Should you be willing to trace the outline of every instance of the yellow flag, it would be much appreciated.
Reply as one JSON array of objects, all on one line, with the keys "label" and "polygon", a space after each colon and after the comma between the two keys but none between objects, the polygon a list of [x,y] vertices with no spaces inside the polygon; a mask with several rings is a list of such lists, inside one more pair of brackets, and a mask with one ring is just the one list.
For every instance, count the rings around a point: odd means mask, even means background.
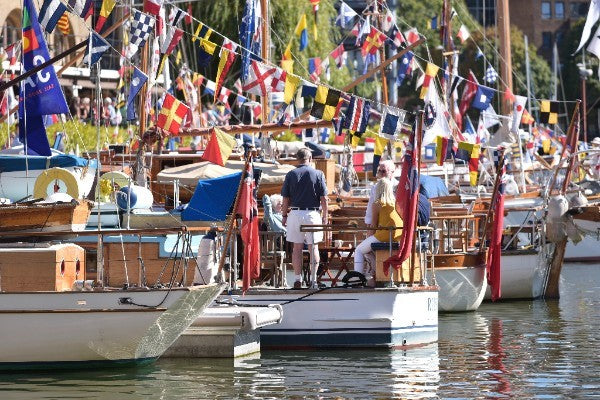
[{"label": "yellow flag", "polygon": [[292,60],[282,60],[281,66],[283,70],[284,70],[289,74],[293,74],[293,69],[294,61]]},{"label": "yellow flag", "polygon": [[383,155],[383,154],[388,143],[388,139],[385,138],[381,136],[377,136],[375,141],[374,154],[375,155],[379,155],[379,156]]},{"label": "yellow flag", "polygon": [[298,87],[301,80],[300,77],[293,75],[287,75],[284,90],[284,103],[290,104]]}]

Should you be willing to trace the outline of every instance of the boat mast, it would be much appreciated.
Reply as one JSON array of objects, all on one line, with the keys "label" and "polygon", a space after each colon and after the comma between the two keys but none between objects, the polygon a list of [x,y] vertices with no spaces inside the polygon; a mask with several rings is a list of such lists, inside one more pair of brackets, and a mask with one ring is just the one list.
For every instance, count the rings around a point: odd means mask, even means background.
[{"label": "boat mast", "polygon": [[[268,64],[270,59],[269,49],[270,47],[270,35],[269,4],[269,0],[260,0],[262,17],[261,32],[262,39],[261,46],[261,56],[264,62]],[[268,113],[269,100],[268,96],[261,96],[261,118],[262,124],[266,124]],[[253,143],[254,141],[254,134],[253,136]]]},{"label": "boat mast", "polygon": [[[500,53],[503,59],[500,71],[502,80],[506,85],[508,90],[513,93],[512,67],[510,32],[509,0],[498,0],[497,11],[497,23],[500,41]],[[502,110],[503,114],[508,114],[511,110],[511,105],[506,101],[502,101]]]},{"label": "boat mast", "polygon": [[527,96],[527,102],[528,106],[533,113],[531,99],[532,101],[531,90],[531,84],[530,67],[530,63],[528,45],[528,39],[527,35],[524,35],[525,54],[526,70],[526,74]]}]

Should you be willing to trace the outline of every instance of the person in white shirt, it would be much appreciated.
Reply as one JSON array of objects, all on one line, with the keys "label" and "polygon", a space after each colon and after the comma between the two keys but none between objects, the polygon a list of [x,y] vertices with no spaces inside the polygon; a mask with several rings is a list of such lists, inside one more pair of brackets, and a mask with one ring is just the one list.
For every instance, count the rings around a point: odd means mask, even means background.
[{"label": "person in white shirt", "polygon": [[[393,160],[384,160],[379,164],[376,175],[378,180],[384,178],[392,179],[394,186],[394,192],[397,185],[397,182],[393,178],[396,167]],[[375,189],[376,185],[373,185],[370,191],[369,198],[364,219],[365,223],[369,226],[373,226],[373,208],[375,200]],[[375,225],[376,227],[376,220]]]}]

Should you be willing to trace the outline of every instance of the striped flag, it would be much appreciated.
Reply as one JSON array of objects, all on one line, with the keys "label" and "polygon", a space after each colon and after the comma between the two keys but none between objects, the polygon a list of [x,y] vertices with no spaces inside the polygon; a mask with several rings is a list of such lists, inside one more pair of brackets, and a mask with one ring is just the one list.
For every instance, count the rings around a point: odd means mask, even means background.
[{"label": "striped flag", "polygon": [[237,144],[234,138],[230,135],[215,127],[213,132],[206,147],[201,159],[219,165],[224,166],[232,152],[234,148]]},{"label": "striped flag", "polygon": [[331,52],[330,55],[334,60],[338,69],[342,68],[346,62],[347,53],[346,52],[343,43],[342,43]]},{"label": "striped flag", "polygon": [[59,20],[57,25],[59,30],[64,34],[66,35],[70,34],[71,31],[69,19],[67,13],[63,14]]},{"label": "striped flag", "polygon": [[40,24],[45,30],[46,32],[51,33],[53,32],[57,24],[64,14],[67,8],[60,0],[45,0],[40,10],[39,17],[38,17]]},{"label": "striped flag", "polygon": [[93,0],[68,0],[68,4],[73,11],[73,13],[85,19],[88,15],[92,9]]},{"label": "striped flag", "polygon": [[423,83],[420,94],[420,99],[424,99],[430,86],[436,75],[439,69],[440,68],[436,65],[431,63],[428,63],[426,67],[424,82]]},{"label": "striped flag", "polygon": [[116,4],[116,0],[103,0],[102,3],[100,12],[97,20],[95,29],[97,32],[101,32],[104,25],[106,21],[112,12]]},{"label": "striped flag", "polygon": [[346,112],[346,115],[343,121],[343,127],[351,131],[359,136],[365,132],[368,123],[370,108],[370,102],[356,96],[352,96],[350,103]]}]

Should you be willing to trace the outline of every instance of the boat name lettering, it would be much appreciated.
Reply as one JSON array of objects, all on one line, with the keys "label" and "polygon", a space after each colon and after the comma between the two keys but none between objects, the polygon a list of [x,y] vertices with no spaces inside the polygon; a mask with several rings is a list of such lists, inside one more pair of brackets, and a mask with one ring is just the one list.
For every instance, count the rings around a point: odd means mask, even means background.
[{"label": "boat name lettering", "polygon": [[432,312],[437,312],[438,310],[438,300],[437,298],[433,298],[429,297],[427,303],[427,311]]}]

